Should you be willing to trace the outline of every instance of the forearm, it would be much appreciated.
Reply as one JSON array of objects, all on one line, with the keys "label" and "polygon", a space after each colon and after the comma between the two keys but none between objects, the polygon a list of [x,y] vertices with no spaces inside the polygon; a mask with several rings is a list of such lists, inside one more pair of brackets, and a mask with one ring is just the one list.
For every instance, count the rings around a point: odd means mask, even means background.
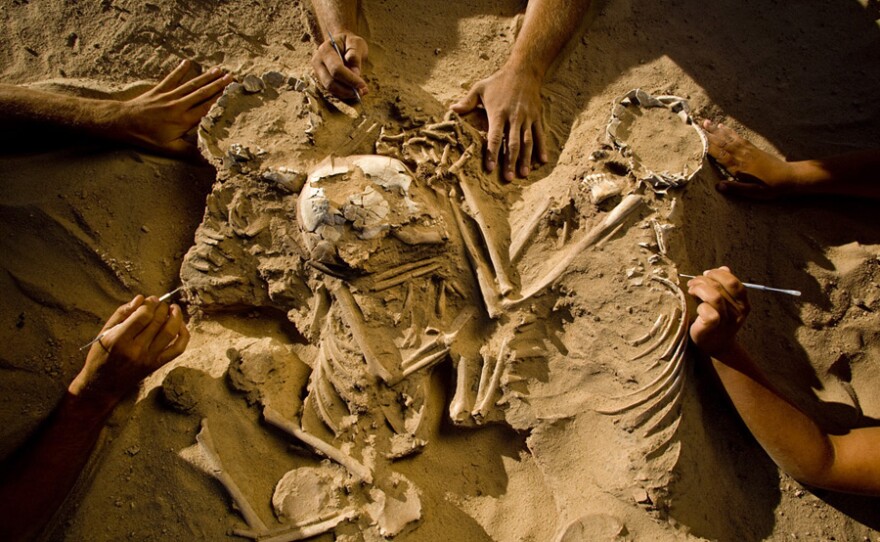
[{"label": "forearm", "polygon": [[713,358],[712,362],[722,383],[739,414],[757,440],[778,466],[797,480],[815,485],[824,485],[834,461],[834,448],[828,435],[811,419],[783,397],[766,379],[748,355],[738,344],[725,353]]},{"label": "forearm", "polygon": [[30,442],[4,464],[0,486],[0,532],[6,533],[9,540],[23,540],[38,534],[60,506],[75,483],[88,459],[107,419],[112,411],[113,404],[83,400],[67,392],[56,410]]},{"label": "forearm", "polygon": [[59,127],[95,136],[112,136],[118,122],[119,110],[119,101],[87,99],[40,91],[12,85],[0,84],[0,122],[6,128],[12,131],[22,130],[36,126],[48,126]]},{"label": "forearm", "polygon": [[510,56],[506,64],[507,68],[522,73],[527,73],[542,81],[551,65],[565,46],[585,16],[590,3],[589,0],[532,0],[528,3],[522,28],[517,38]]},{"label": "forearm", "polygon": [[804,193],[821,194],[829,194],[880,198],[880,153],[880,149],[862,151],[831,157],[826,159],[791,162],[790,164],[798,181],[798,185],[802,187]]},{"label": "forearm", "polygon": [[356,33],[357,19],[357,10],[358,4],[357,0],[312,0],[314,12],[322,32],[321,41],[325,40],[328,32],[334,35],[343,32],[349,32]]}]

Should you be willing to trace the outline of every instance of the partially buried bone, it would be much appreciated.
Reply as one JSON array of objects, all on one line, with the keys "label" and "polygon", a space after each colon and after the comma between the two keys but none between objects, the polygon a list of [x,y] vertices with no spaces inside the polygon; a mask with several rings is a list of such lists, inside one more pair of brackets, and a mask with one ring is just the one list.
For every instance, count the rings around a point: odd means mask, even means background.
[{"label": "partially buried bone", "polygon": [[251,529],[259,533],[265,533],[267,528],[232,478],[224,469],[208,426],[207,417],[201,420],[201,428],[196,437],[196,444],[180,451],[180,456],[194,466],[218,480],[232,498],[235,505]]},{"label": "partially buried bone", "polygon": [[496,276],[501,294],[505,295],[512,291],[513,287],[507,274],[505,266],[492,225],[486,219],[486,215],[480,203],[477,195],[473,190],[465,179],[461,179],[459,183],[466,202],[472,216],[478,226],[480,231]]},{"label": "partially buried bone", "polygon": [[529,219],[516,233],[513,237],[509,250],[509,260],[513,263],[518,261],[526,244],[533,237],[540,222],[553,202],[553,198],[546,198],[541,205],[537,206],[534,212]]},{"label": "partially buried bone", "polygon": [[505,358],[507,354],[508,337],[502,341],[496,357],[494,368],[490,377],[485,369],[488,364],[484,359],[484,370],[482,371],[476,399],[477,403],[476,407],[472,412],[473,417],[477,420],[485,419],[489,413],[491,408],[495,401],[495,395],[498,389],[501,377],[505,367]]},{"label": "partially buried bone", "polygon": [[311,538],[329,532],[334,529],[343,522],[351,520],[359,516],[358,510],[353,509],[347,509],[327,519],[310,524],[284,527],[270,530],[262,534],[253,531],[249,531],[238,529],[233,529],[233,534],[243,537],[250,538],[259,542],[294,542]]},{"label": "partially buried bone", "polygon": [[[648,383],[634,391],[612,399],[613,406],[594,408],[596,412],[609,415],[621,414],[640,406],[647,405],[626,427],[631,430],[642,425],[657,414],[665,411],[670,413],[678,407],[683,389],[685,370],[684,358],[687,342],[687,334],[678,331],[668,351],[670,358],[665,368]],[[665,332],[661,336],[661,340],[665,340],[665,336],[672,325],[678,319],[678,330],[687,329],[687,315],[682,310],[682,303],[686,302],[684,294],[678,286],[667,279],[657,276],[651,278],[669,288],[679,301],[680,306],[676,308]],[[648,429],[648,434],[655,432],[658,424],[662,423],[668,417],[664,415],[656,422],[655,426]],[[659,366],[658,362],[652,365],[649,369]]]},{"label": "partially buried bone", "polygon": [[512,308],[531,298],[541,292],[562,276],[574,259],[599,240],[608,232],[620,224],[643,204],[642,196],[635,194],[630,194],[623,199],[612,211],[608,213],[600,223],[589,231],[582,239],[571,245],[556,264],[541,280],[524,291],[520,299],[504,299],[501,303],[503,308]]},{"label": "partially buried bone", "polygon": [[450,205],[470,260],[475,272],[479,288],[485,303],[488,314],[492,318],[498,318],[501,313],[498,295],[491,277],[492,273],[479,251],[475,237],[465,222],[457,203],[454,198],[450,198]]},{"label": "partially buried bone", "polygon": [[[358,345],[362,351],[369,370],[372,375],[386,382],[394,380],[394,374],[383,364],[370,339],[371,334],[364,323],[361,311],[346,284],[340,281],[335,281],[330,285],[330,290],[340,309],[343,319],[350,329]],[[392,354],[396,353],[395,363],[392,365],[395,369],[400,366],[400,354],[394,345],[387,341],[386,345]]]},{"label": "partially buried bone", "polygon": [[310,446],[323,455],[345,467],[356,478],[367,483],[372,483],[373,478],[370,470],[354,458],[339,449],[308,433],[299,427],[293,421],[289,420],[270,406],[265,406],[263,412],[265,420],[270,424],[284,431],[295,438]]},{"label": "partially buried bone", "polygon": [[456,390],[449,407],[450,418],[457,424],[464,424],[470,419],[470,415],[476,401],[475,391],[472,385],[475,375],[475,361],[463,356],[459,359],[456,371]]},{"label": "partially buried bone", "polygon": [[[460,331],[474,315],[475,311],[472,307],[466,309],[459,314],[451,326],[451,331],[444,333],[438,333],[433,340],[427,342],[402,362],[401,366],[403,370],[400,377],[388,383],[393,385],[401,380],[418,371],[432,366],[444,358],[449,351],[450,347]],[[431,352],[437,348],[441,349],[436,352]]]}]

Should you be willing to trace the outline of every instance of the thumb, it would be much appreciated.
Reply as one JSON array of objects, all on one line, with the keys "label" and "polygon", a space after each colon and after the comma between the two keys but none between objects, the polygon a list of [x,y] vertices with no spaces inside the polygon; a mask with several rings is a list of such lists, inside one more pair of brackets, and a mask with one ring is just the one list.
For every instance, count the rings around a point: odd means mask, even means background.
[{"label": "thumb", "polygon": [[480,87],[475,85],[466,96],[456,103],[451,106],[451,109],[456,113],[461,114],[465,114],[475,109],[478,103],[480,95]]}]

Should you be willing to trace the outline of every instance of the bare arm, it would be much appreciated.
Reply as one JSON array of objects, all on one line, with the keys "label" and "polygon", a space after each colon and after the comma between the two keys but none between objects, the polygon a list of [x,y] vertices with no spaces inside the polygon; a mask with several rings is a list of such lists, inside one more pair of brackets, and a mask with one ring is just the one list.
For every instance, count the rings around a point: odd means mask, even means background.
[{"label": "bare arm", "polygon": [[[520,176],[526,177],[531,169],[533,150],[541,164],[549,159],[544,132],[540,91],[549,68],[580,24],[589,6],[589,0],[533,0],[528,3],[522,29],[505,64],[490,77],[477,83],[463,99],[451,107],[460,115],[472,111],[480,102],[485,107],[489,122],[488,140],[484,160],[486,169],[493,172],[500,158],[504,161],[504,175],[507,180],[513,180],[516,170]],[[505,139],[507,143],[505,153],[500,153]]]},{"label": "bare arm", "polygon": [[[370,92],[361,74],[368,52],[367,42],[357,34],[357,14],[358,4],[357,0],[312,0],[315,15],[321,29],[320,44],[312,59],[312,65],[319,82],[332,93],[340,98],[351,99],[356,97],[354,89],[362,96]],[[333,36],[343,56],[341,60],[329,39],[329,35]]]},{"label": "bare arm", "polygon": [[839,195],[874,198],[880,197],[880,149],[855,152],[822,159],[787,162],[759,148],[723,124],[716,124],[707,120],[702,123],[709,141],[709,154],[734,176],[736,180],[722,181],[716,187],[722,193],[761,199],[767,199],[790,195]]},{"label": "bare arm", "polygon": [[71,384],[58,407],[31,440],[2,466],[0,477],[0,530],[10,540],[23,540],[36,536],[58,509],[77,480],[95,445],[107,419],[117,404],[143,377],[183,352],[189,339],[180,308],[175,305],[170,307],[154,298],[137,296],[132,302],[119,308],[104,326],[105,331],[121,323],[91,348],[84,367]]},{"label": "bare arm", "polygon": [[880,496],[880,427],[860,428],[836,436],[825,432],[808,416],[783,397],[764,376],[750,357],[735,341],[735,335],[748,313],[748,303],[741,282],[723,266],[688,282],[688,291],[702,300],[697,310],[698,315],[691,328],[691,337],[701,350],[712,357],[713,366],[739,414],[760,444],[781,469],[803,483],[832,490]]},{"label": "bare arm", "polygon": [[35,126],[58,127],[77,133],[112,140],[117,140],[169,154],[182,155],[193,153],[194,147],[182,138],[206,113],[232,79],[215,68],[188,81],[182,81],[190,67],[189,61],[184,61],[160,83],[145,93],[129,101],[99,100],[68,96],[10,85],[0,85],[0,123],[16,132]]}]

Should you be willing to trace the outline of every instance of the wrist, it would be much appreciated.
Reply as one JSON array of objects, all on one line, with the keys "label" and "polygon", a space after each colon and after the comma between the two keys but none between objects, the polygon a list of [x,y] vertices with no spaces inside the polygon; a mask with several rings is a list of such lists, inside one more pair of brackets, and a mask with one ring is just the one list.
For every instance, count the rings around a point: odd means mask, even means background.
[{"label": "wrist", "polygon": [[71,383],[68,387],[68,396],[71,404],[79,410],[86,412],[102,413],[106,412],[106,416],[118,405],[122,398],[118,393],[102,389],[94,384],[94,379],[89,377],[84,368]]},{"label": "wrist", "polygon": [[543,83],[544,77],[547,71],[540,67],[541,63],[528,60],[525,56],[512,54],[506,63],[502,66],[501,71],[507,72],[515,77],[521,82],[519,86],[535,86],[540,87]]}]

